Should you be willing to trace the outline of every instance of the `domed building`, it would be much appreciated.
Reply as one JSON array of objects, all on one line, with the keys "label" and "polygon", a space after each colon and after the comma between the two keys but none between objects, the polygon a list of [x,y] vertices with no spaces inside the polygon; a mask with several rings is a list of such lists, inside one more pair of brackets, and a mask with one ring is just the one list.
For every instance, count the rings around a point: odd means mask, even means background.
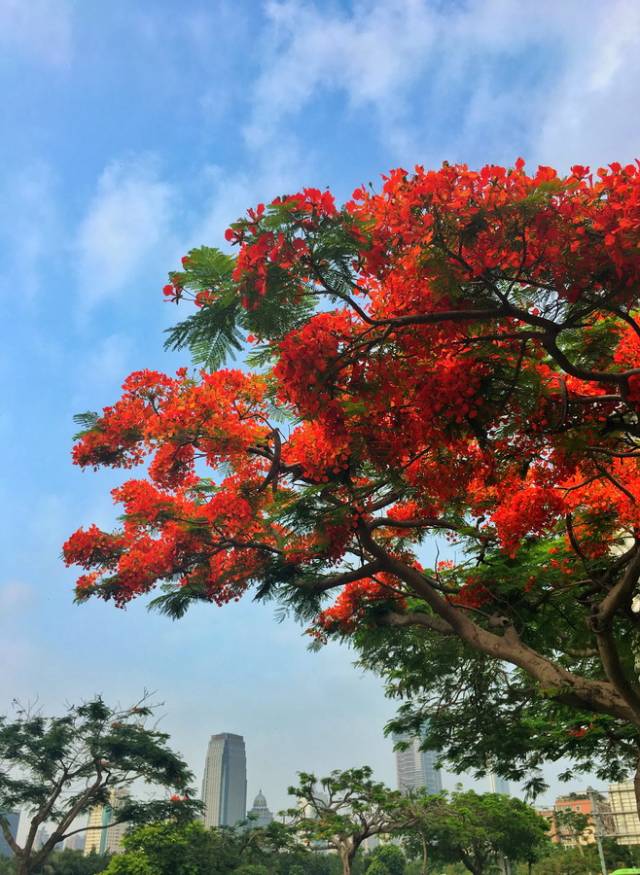
[{"label": "domed building", "polygon": [[261,790],[260,790],[254,801],[252,808],[248,813],[251,828],[263,828],[269,825],[273,820],[273,816],[268,807],[266,799]]}]

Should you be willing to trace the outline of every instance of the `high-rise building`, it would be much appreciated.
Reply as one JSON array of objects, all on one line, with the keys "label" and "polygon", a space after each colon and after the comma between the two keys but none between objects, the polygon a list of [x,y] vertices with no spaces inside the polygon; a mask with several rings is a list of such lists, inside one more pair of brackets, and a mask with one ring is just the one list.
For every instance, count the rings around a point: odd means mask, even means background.
[{"label": "high-rise building", "polygon": [[609,785],[608,792],[608,799],[615,832],[614,836],[619,844],[632,845],[640,844],[640,821],[637,811],[637,806],[633,781],[629,781]]},{"label": "high-rise building", "polygon": [[402,793],[423,788],[430,794],[439,793],[442,789],[441,771],[436,767],[437,754],[435,751],[425,751],[420,749],[421,739],[403,734],[393,734],[393,743],[403,743],[407,748],[403,750],[396,750],[396,764],[398,788]]},{"label": "high-rise building", "polygon": [[123,851],[122,840],[129,825],[125,823],[113,823],[116,819],[114,815],[120,805],[128,796],[127,792],[120,788],[113,788],[109,797],[109,803],[94,806],[89,813],[88,827],[85,835],[84,854],[88,855],[93,852],[101,854],[114,854]]},{"label": "high-rise building", "polygon": [[246,760],[244,740],[242,736],[230,733],[220,733],[211,737],[208,748],[202,788],[202,799],[204,803],[204,822],[206,827],[233,826],[246,818]]},{"label": "high-rise building", "polygon": [[250,820],[250,826],[254,828],[263,828],[269,825],[273,820],[273,816],[268,807],[266,799],[260,790],[258,794],[255,798],[252,807],[248,813]]},{"label": "high-rise building", "polygon": [[489,772],[490,791],[493,793],[505,795],[510,795],[510,789],[508,781],[494,772]]},{"label": "high-rise building", "polygon": [[[4,811],[2,814],[8,823],[10,832],[14,839],[16,839],[19,825],[20,816],[19,812],[9,811]],[[0,857],[5,856],[12,856],[13,853],[8,843],[4,837],[2,830],[0,830]]]}]

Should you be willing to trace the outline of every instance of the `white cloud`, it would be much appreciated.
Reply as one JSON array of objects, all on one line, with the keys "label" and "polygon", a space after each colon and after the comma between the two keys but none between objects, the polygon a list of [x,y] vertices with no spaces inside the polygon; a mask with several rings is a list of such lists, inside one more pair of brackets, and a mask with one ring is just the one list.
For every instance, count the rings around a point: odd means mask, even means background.
[{"label": "white cloud", "polygon": [[5,50],[16,49],[39,61],[55,66],[66,66],[70,63],[72,48],[72,27],[71,4],[66,0],[0,0],[0,45]]},{"label": "white cloud", "polygon": [[402,162],[453,160],[510,160],[523,151],[536,160],[562,165],[586,159],[604,161],[621,154],[627,158],[638,151],[640,124],[635,108],[635,86],[639,72],[640,5],[634,0],[564,0],[472,0],[462,3],[411,0],[355,0],[350,9],[307,0],[270,0],[265,7],[268,25],[262,53],[265,60],[253,92],[251,115],[245,129],[246,142],[254,151],[276,145],[286,124],[328,95],[345,97],[353,120],[360,121],[364,130],[373,123],[392,160]]},{"label": "white cloud", "polygon": [[350,15],[338,13],[331,15],[320,6],[286,0],[279,2],[271,1],[264,9],[272,28],[267,42],[271,49],[253,95],[253,116],[245,131],[248,144],[257,149],[275,136],[283,119],[299,110],[322,90],[338,89],[344,91],[354,106],[370,103],[384,106],[394,116],[393,98],[422,72],[436,33],[436,16],[422,0],[391,0],[381,3],[358,3]]},{"label": "white cloud", "polygon": [[564,73],[559,79],[556,88],[548,95],[535,154],[541,161],[566,167],[573,163],[590,164],[595,167],[615,160],[628,161],[640,156],[640,116],[637,110],[637,83],[640,77],[640,4],[635,0],[617,0],[593,7],[588,28],[579,28],[569,47],[570,55]]},{"label": "white cloud", "polygon": [[105,170],[98,181],[96,193],[79,228],[76,239],[76,245],[80,299],[84,308],[88,309],[105,299],[119,294],[138,277],[147,262],[162,246],[169,244],[174,191],[170,184],[160,179],[154,162],[147,158],[121,162],[113,162]]}]

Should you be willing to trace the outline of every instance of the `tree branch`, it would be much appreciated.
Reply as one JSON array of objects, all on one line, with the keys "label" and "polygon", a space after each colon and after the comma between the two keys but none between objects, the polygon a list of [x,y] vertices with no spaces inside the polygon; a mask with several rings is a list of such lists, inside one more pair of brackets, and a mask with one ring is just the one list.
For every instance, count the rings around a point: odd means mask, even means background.
[{"label": "tree branch", "polygon": [[576,675],[560,666],[522,642],[513,626],[507,626],[502,635],[495,634],[474,623],[466,614],[440,595],[426,576],[387,553],[375,540],[364,521],[359,522],[359,532],[364,546],[370,553],[381,561],[384,569],[396,576],[427,602],[434,612],[450,625],[454,633],[470,646],[495,658],[509,662],[521,668],[537,681],[546,693],[557,700],[578,702],[582,708],[600,713],[606,713],[638,725],[640,721],[628,703],[610,681],[602,681]]}]

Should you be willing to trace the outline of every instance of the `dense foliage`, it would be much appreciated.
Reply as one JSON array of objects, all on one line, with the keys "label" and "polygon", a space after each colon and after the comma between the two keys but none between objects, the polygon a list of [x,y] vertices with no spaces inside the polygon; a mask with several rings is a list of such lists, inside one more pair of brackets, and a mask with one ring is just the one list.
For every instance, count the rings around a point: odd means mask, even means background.
[{"label": "dense foliage", "polygon": [[[21,810],[28,820],[26,839],[20,845],[11,833],[7,819],[0,812],[0,828],[15,857],[17,875],[30,875],[41,870],[57,844],[67,837],[86,830],[88,826],[81,824],[92,807],[108,803],[112,789],[127,791],[110,824],[142,822],[162,818],[179,819],[192,817],[202,804],[187,799],[186,792],[192,776],[183,760],[167,745],[168,735],[144,724],[154,710],[144,699],[129,709],[110,708],[100,697],[80,705],[70,706],[62,717],[49,717],[20,708],[14,717],[0,717],[0,811]],[[131,786],[136,780],[163,792],[163,799],[137,801]],[[40,846],[38,842],[38,830],[46,823],[49,838]]]},{"label": "dense foliage", "polygon": [[453,793],[444,805],[432,811],[428,820],[429,841],[436,863],[461,862],[469,872],[478,875],[491,871],[502,856],[514,862],[518,861],[533,862],[542,856],[549,843],[547,822],[530,807],[518,799],[494,793],[478,794],[473,791]]},{"label": "dense foliage", "polygon": [[[86,569],[76,585],[79,600],[97,595],[121,605],[159,585],[164,589],[156,603],[176,617],[195,599],[223,604],[251,590],[260,598],[273,598],[309,620],[317,640],[340,635],[354,640],[367,664],[385,675],[393,692],[420,700],[402,716],[408,726],[435,712],[429,738],[458,767],[493,768],[513,779],[531,773],[545,757],[569,756],[580,766],[615,779],[638,760],[640,733],[639,647],[640,399],[640,171],[636,165],[573,169],[565,178],[546,166],[529,175],[520,159],[512,169],[444,165],[439,171],[392,171],[379,192],[360,187],[341,209],[329,192],[308,189],[252,210],[226,232],[237,258],[208,247],[190,251],[164,291],[169,300],[194,299],[196,309],[169,334],[170,347],[189,346],[200,371],[136,372],[125,379],[122,398],[101,413],[85,413],[73,460],[81,466],[131,468],[149,460],[147,475],[129,480],[112,491],[125,516],[116,532],[80,528],[64,545],[65,559]],[[225,355],[248,344],[250,371],[222,367]],[[436,535],[445,543],[441,559],[423,548]],[[406,676],[384,657],[393,649]]]},{"label": "dense foliage", "polygon": [[[110,859],[108,855],[100,855],[93,853],[85,856],[82,851],[66,849],[61,851],[54,851],[42,866],[34,870],[34,875],[96,875],[106,869]],[[16,875],[17,871],[15,858],[4,857],[0,856],[0,875]]]},{"label": "dense foliage", "polygon": [[298,875],[301,871],[307,875],[331,875],[336,871],[333,865],[335,861],[319,858],[296,843],[294,834],[278,823],[264,829],[206,829],[199,821],[184,824],[158,823],[142,827],[124,838],[125,852],[114,857],[106,871],[107,875],[233,875]]}]

